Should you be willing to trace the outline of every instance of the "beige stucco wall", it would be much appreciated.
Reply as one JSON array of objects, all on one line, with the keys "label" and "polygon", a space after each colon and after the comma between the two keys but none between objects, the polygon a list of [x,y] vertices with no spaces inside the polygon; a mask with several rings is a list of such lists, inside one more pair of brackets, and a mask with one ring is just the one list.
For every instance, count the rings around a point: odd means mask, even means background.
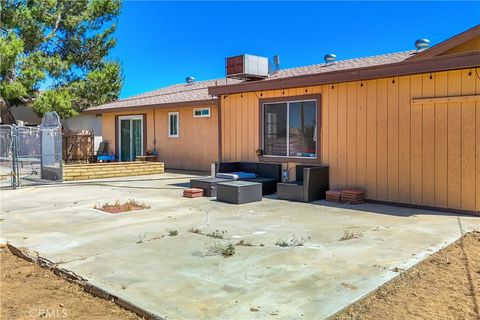
[{"label": "beige stucco wall", "polygon": [[[112,149],[115,151],[116,134],[115,129],[116,116],[125,115],[136,115],[145,114],[146,124],[146,149],[152,150],[155,146],[158,153],[158,160],[164,162],[167,169],[180,169],[209,171],[211,163],[218,160],[218,111],[215,105],[197,107],[210,107],[211,112],[211,116],[207,118],[193,118],[193,111],[194,107],[183,107],[146,109],[142,108],[121,112],[104,113],[102,119],[102,126],[104,140],[110,141]],[[168,138],[168,112],[179,112],[179,138]]]}]

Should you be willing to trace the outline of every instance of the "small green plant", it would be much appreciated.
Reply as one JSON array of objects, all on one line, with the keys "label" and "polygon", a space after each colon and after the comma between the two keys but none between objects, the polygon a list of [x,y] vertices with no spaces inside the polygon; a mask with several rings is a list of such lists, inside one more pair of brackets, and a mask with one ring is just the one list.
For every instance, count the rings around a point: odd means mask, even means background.
[{"label": "small green plant", "polygon": [[295,237],[291,239],[291,242],[292,246],[302,246],[307,242],[305,241],[310,240],[310,237],[305,238],[303,237],[299,238],[295,238]]},{"label": "small green plant", "polygon": [[285,239],[280,239],[276,241],[275,245],[277,246],[284,247],[296,247],[303,246],[309,239],[310,241],[310,237],[304,238],[305,237],[298,238],[294,236],[292,238],[284,240]]},{"label": "small green plant", "polygon": [[361,237],[362,235],[361,233],[357,233],[349,230],[345,230],[343,236],[338,240],[343,241],[354,239],[357,239]]},{"label": "small green plant", "polygon": [[223,239],[226,232],[227,231],[223,231],[215,230],[216,231],[206,234],[206,236],[207,236],[218,239]]},{"label": "small green plant", "polygon": [[178,231],[173,229],[174,230],[170,229],[167,229],[168,235],[171,237],[176,236],[178,235]]},{"label": "small green plant", "polygon": [[200,229],[191,227],[191,229],[190,227],[187,231],[191,233],[201,234],[199,233],[201,233]]},{"label": "small green plant", "polygon": [[288,247],[289,245],[289,244],[288,240],[278,239],[275,243],[276,246],[284,247]]},{"label": "small green plant", "polygon": [[225,243],[219,242],[214,244],[209,247],[208,252],[211,254],[219,254],[223,256],[224,257],[229,257],[234,255],[235,253],[235,246],[230,242]]}]

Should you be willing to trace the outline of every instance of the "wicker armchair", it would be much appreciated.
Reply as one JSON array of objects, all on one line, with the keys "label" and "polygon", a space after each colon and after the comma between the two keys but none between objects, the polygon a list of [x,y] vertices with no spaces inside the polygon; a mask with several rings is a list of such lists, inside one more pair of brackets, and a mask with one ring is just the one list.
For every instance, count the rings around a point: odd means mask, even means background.
[{"label": "wicker armchair", "polygon": [[326,198],[325,197],[325,193],[329,188],[329,168],[324,166],[314,166],[296,165],[296,180],[289,182],[277,184],[277,195],[278,199],[305,202],[310,202]]}]

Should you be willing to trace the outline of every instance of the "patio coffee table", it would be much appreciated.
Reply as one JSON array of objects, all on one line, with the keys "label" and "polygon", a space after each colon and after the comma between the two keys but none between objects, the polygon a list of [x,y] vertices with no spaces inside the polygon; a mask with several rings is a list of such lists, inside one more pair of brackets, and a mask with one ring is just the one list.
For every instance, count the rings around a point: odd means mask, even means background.
[{"label": "patio coffee table", "polygon": [[190,182],[190,187],[193,188],[200,188],[204,190],[204,196],[209,197],[216,197],[217,195],[217,183],[232,181],[233,180],[220,178],[212,177],[205,177],[207,178],[191,179]]},{"label": "patio coffee table", "polygon": [[262,199],[262,184],[260,183],[244,181],[230,181],[228,182],[222,182],[217,184],[217,200],[220,201],[238,204],[261,201]]}]

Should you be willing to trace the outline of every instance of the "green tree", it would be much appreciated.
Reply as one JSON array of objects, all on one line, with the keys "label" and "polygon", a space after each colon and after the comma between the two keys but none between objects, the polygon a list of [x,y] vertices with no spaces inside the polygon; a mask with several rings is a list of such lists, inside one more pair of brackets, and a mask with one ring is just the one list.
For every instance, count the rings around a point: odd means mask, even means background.
[{"label": "green tree", "polygon": [[120,0],[0,0],[0,103],[6,109],[15,104],[21,103],[31,107],[41,116],[48,111],[57,111],[62,118],[68,118],[89,107],[109,102],[118,98],[122,83],[120,63],[106,59],[110,51],[116,44],[113,34],[116,28],[116,19],[120,12],[121,5]]}]

